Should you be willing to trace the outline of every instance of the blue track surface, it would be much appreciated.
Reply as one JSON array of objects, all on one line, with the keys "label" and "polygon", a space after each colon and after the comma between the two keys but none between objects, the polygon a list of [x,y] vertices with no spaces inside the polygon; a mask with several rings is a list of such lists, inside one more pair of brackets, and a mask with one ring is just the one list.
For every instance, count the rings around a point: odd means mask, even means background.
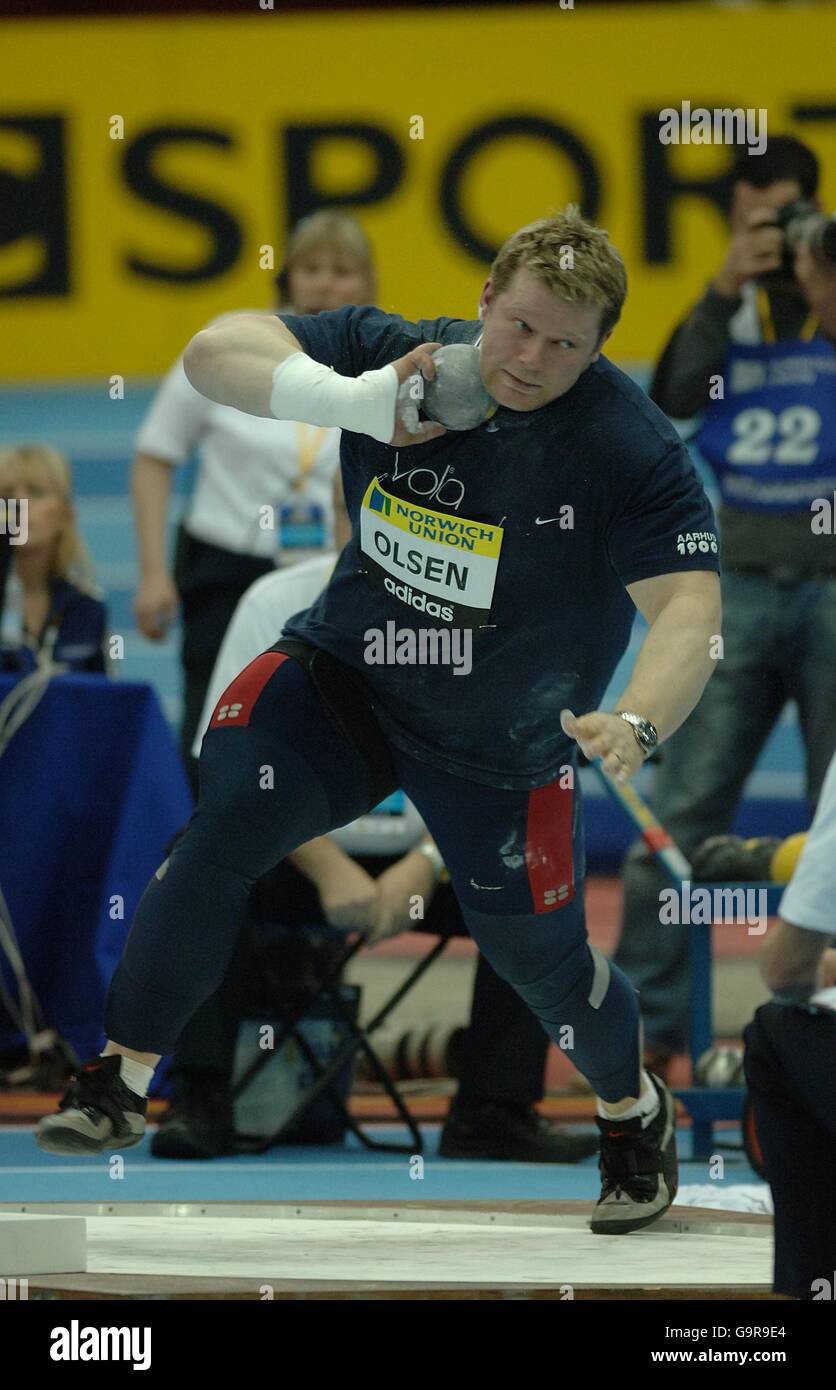
[{"label": "blue track surface", "polygon": [[[444,1159],[437,1156],[439,1125],[425,1125],[424,1178],[411,1178],[409,1155],[370,1152],[350,1135],[344,1147],[281,1146],[265,1154],[195,1162],[155,1159],[150,1153],[148,1140],[124,1153],[124,1177],[110,1177],[109,1154],[96,1160],[63,1158],[45,1154],[36,1146],[31,1128],[12,1127],[0,1131],[0,1189],[2,1202],[97,1201],[144,1201],[449,1200],[596,1200],[599,1192],[596,1157],[571,1165],[529,1164]],[[717,1187],[760,1182],[741,1151],[724,1146],[741,1142],[739,1132],[731,1128],[717,1131],[714,1149],[724,1160],[724,1176]],[[708,1183],[709,1163],[689,1163],[690,1133],[684,1129],[679,1133],[680,1185]],[[374,1138],[407,1142],[407,1131],[386,1126],[367,1127]],[[589,1126],[572,1126],[575,1132],[589,1131]]]}]

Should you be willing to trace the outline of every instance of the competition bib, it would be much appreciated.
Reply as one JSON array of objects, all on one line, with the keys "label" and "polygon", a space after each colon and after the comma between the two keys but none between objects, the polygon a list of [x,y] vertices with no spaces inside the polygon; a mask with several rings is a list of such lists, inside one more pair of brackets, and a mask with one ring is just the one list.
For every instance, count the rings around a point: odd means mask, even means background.
[{"label": "competition bib", "polygon": [[374,587],[384,590],[410,608],[442,622],[465,629],[488,626],[503,536],[502,528],[435,511],[388,494],[375,477],[367,489],[361,505],[360,548],[367,565],[366,576]]},{"label": "competition bib", "polygon": [[787,341],[749,346],[733,345],[729,350],[723,371],[724,399],[711,402],[696,439],[700,451],[716,475],[723,501],[729,507],[766,511],[809,511],[812,500],[836,492],[836,350],[822,338],[805,341]]}]

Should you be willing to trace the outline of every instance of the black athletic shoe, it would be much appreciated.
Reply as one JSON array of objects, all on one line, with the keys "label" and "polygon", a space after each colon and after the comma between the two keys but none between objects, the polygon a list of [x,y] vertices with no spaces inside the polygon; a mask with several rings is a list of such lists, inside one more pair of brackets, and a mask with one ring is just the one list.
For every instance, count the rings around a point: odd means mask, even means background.
[{"label": "black athletic shoe", "polygon": [[144,1134],[147,1100],[129,1089],[121,1079],[119,1054],[88,1058],[73,1076],[56,1114],[42,1118],[36,1129],[36,1142],[44,1151],[69,1156],[81,1156],[128,1147],[139,1143]]},{"label": "black athletic shoe", "polygon": [[536,1163],[572,1163],[597,1152],[599,1145],[596,1135],[573,1135],[555,1126],[543,1117],[532,1107],[507,1103],[486,1102],[471,1106],[452,1105],[440,1138],[439,1155],[448,1158],[471,1158]]},{"label": "black athletic shoe", "polygon": [[660,1098],[660,1111],[644,1130],[640,1116],[626,1120],[596,1118],[601,1135],[600,1171],[602,1182],[601,1195],[590,1223],[591,1231],[598,1234],[622,1234],[653,1224],[673,1204],[678,1188],[678,1170],[674,1099],[669,1089],[658,1077],[648,1074]]},{"label": "black athletic shoe", "polygon": [[231,1101],[228,1089],[220,1085],[189,1088],[173,1101],[171,1106],[162,1118],[158,1130],[152,1135],[150,1147],[152,1155],[161,1158],[188,1159],[207,1159],[235,1154],[237,1148]]}]

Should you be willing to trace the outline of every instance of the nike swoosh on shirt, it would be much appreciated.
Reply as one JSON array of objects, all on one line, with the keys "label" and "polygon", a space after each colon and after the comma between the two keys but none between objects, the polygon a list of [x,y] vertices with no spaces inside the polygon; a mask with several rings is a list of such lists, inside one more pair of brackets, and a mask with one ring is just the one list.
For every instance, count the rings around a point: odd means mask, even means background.
[{"label": "nike swoosh on shirt", "polygon": [[535,524],[541,525],[546,524],[560,520],[559,517],[544,519],[538,518],[535,519]]}]

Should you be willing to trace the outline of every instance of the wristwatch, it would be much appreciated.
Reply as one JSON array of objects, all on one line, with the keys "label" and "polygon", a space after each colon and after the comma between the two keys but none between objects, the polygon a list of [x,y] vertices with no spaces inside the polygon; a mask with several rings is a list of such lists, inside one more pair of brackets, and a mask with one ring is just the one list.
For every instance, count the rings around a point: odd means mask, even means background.
[{"label": "wristwatch", "polygon": [[656,728],[651,722],[636,714],[620,710],[614,712],[632,726],[635,737],[644,754],[645,759],[649,758],[656,749],[658,742],[658,734]]}]

